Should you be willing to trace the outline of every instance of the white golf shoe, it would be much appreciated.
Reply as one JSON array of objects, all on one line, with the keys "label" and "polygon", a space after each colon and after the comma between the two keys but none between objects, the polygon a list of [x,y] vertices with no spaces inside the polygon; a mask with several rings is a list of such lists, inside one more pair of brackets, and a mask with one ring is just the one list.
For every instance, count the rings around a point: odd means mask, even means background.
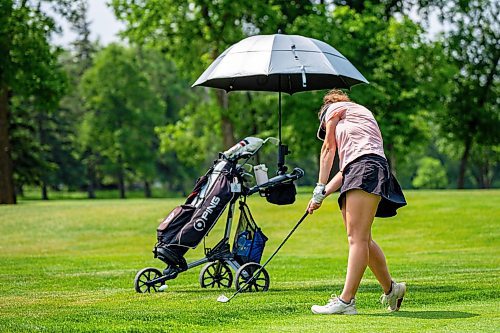
[{"label": "white golf shoe", "polygon": [[346,304],[337,297],[333,295],[332,296],[326,305],[322,306],[318,305],[314,305],[310,308],[314,314],[340,314],[353,315],[358,314],[355,305],[355,299],[352,299],[349,304]]},{"label": "white golf shoe", "polygon": [[384,305],[388,305],[388,309],[390,312],[399,311],[405,295],[406,291],[406,283],[398,283],[392,282],[392,291],[388,294],[383,294],[380,299],[381,303]]}]

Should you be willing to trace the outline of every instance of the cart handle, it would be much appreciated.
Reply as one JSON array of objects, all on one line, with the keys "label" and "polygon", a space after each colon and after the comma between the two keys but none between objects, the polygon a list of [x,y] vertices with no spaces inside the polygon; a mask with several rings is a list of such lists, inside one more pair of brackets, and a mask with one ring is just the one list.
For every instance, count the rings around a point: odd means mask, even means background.
[{"label": "cart handle", "polygon": [[305,173],[301,168],[295,167],[291,173],[276,176],[268,180],[268,182],[258,185],[256,185],[248,189],[247,195],[249,196],[257,192],[283,183],[292,182],[299,179],[303,177]]}]

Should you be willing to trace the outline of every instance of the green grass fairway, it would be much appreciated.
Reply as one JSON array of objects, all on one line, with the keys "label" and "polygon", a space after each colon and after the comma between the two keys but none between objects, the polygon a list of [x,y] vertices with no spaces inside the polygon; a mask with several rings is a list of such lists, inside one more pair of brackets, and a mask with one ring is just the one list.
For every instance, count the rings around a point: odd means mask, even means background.
[{"label": "green grass fairway", "polygon": [[[406,191],[409,204],[394,218],[376,220],[373,228],[374,238],[385,251],[390,269],[395,279],[408,282],[408,293],[400,313],[389,314],[378,302],[381,290],[371,272],[366,272],[357,297],[358,316],[315,316],[309,311],[312,304],[325,303],[331,294],[341,292],[347,257],[347,243],[336,198],[330,198],[318,212],[308,218],[268,266],[272,284],[268,292],[241,294],[226,305],[215,301],[222,292],[229,297],[235,289],[209,290],[200,288],[198,282],[200,267],[187,271],[168,283],[169,287],[165,293],[137,294],[133,287],[133,279],[139,269],[150,266],[163,269],[161,262],[153,258],[151,253],[159,220],[184,199],[160,199],[36,201],[23,201],[17,206],[0,206],[0,332],[93,332],[97,331],[164,332],[500,332],[500,190],[485,191]],[[300,194],[295,204],[290,206],[274,206],[257,197],[249,199],[249,205],[256,220],[269,238],[263,260],[270,255],[301,216],[310,195]],[[226,214],[208,236],[207,245],[212,245],[222,236]],[[200,247],[187,253],[188,262],[202,257],[203,242]]]}]

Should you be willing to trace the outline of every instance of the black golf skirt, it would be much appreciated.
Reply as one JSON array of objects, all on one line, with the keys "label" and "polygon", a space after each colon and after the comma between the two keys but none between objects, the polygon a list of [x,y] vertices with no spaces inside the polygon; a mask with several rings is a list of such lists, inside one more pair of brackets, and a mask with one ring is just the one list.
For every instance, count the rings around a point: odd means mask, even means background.
[{"label": "black golf skirt", "polygon": [[347,165],[343,171],[343,176],[342,185],[338,201],[340,209],[342,206],[342,202],[348,191],[354,189],[359,189],[381,196],[381,197],[375,217],[391,217],[397,214],[396,210],[401,207],[407,205],[404,195],[398,182],[391,172],[387,161],[384,157],[374,154],[368,154],[359,157]]}]

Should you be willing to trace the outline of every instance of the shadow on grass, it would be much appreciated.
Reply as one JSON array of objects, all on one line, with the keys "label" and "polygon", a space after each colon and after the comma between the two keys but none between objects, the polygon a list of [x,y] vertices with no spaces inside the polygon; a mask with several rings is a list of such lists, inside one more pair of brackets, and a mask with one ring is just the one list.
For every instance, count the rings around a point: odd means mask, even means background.
[{"label": "shadow on grass", "polygon": [[462,319],[475,317],[479,316],[479,314],[457,311],[404,311],[395,313],[375,314],[369,314],[366,316],[389,317],[403,317],[407,318],[430,319]]},{"label": "shadow on grass", "polygon": [[[330,284],[320,284],[311,286],[293,285],[285,285],[277,283],[271,286],[268,292],[272,293],[287,292],[299,291],[302,293],[314,292],[312,293],[320,292],[331,293],[334,291],[340,292],[343,288],[343,284],[334,283]],[[428,286],[412,285],[410,287],[410,292],[427,293],[425,292],[433,293],[437,292],[442,293],[452,293],[467,290],[465,288],[449,285],[430,285]],[[365,283],[360,286],[359,291],[363,293],[373,293],[380,294],[382,291],[381,287],[375,283]],[[205,288],[189,286],[190,287],[181,287],[183,288],[175,291],[177,292],[184,293],[201,292],[212,292],[219,289],[217,288]],[[230,288],[222,288],[218,290],[235,291],[234,285]],[[175,285],[175,282],[170,282],[174,285]],[[168,280],[166,284],[170,284]]]},{"label": "shadow on grass", "polygon": [[[343,288],[343,284],[323,284],[303,286],[299,285],[295,286],[287,285],[288,286],[280,285],[279,282],[277,287],[272,286],[270,291],[282,292],[300,289],[301,292],[327,292],[336,291],[340,292]],[[414,285],[412,284],[408,286],[410,293],[414,292],[423,293],[453,293],[468,290],[464,287],[459,287],[452,285]],[[375,293],[379,294],[383,292],[379,284],[373,283],[362,283],[359,288],[359,292],[364,293]]]}]

